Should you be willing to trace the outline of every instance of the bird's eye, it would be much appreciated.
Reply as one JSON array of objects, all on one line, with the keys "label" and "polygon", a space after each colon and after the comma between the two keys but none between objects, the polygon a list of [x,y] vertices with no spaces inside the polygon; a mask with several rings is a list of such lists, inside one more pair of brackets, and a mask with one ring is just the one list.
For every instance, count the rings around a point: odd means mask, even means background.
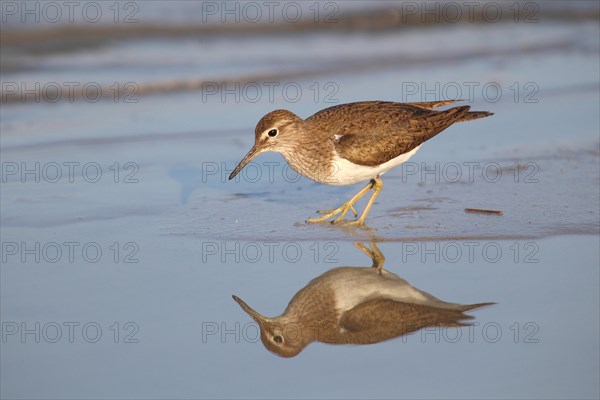
[{"label": "bird's eye", "polygon": [[268,136],[273,137],[275,137],[278,133],[277,129],[273,129],[268,132]]},{"label": "bird's eye", "polygon": [[277,335],[273,337],[273,339],[277,344],[281,344],[283,342],[283,338],[281,336]]}]

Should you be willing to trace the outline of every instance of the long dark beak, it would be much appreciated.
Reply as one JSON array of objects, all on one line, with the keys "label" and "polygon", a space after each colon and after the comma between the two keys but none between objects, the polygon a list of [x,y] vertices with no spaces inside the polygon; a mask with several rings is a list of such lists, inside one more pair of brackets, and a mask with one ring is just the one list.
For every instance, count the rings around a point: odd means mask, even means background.
[{"label": "long dark beak", "polygon": [[262,149],[255,144],[249,151],[229,176],[229,180],[233,179],[247,164],[259,154],[263,151]]},{"label": "long dark beak", "polygon": [[242,309],[252,317],[259,325],[263,323],[267,320],[270,319],[263,316],[255,311],[250,307],[242,300],[238,297],[234,295],[233,294],[233,299],[240,305]]}]

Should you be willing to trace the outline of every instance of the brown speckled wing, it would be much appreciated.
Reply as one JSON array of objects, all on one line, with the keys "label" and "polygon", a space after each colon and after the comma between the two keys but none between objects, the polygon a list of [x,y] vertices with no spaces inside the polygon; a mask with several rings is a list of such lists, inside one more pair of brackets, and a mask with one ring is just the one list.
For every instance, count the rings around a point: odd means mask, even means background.
[{"label": "brown speckled wing", "polygon": [[406,122],[411,118],[429,114],[431,110],[421,107],[403,103],[383,102],[372,101],[343,104],[322,110],[305,120],[316,134],[327,137],[350,134],[364,135],[390,133],[398,130],[398,125]]},{"label": "brown speckled wing", "polygon": [[[334,138],[335,149],[340,156],[356,164],[368,166],[375,166],[381,164],[410,151],[439,133],[449,126],[458,121],[469,111],[469,106],[457,107],[443,111],[435,111],[411,105],[398,103],[380,103],[376,105],[352,106],[352,118],[349,113],[344,121],[340,120],[338,124],[332,124],[333,128],[329,132]],[[316,119],[325,119],[325,115]],[[345,110],[344,115],[351,110]]]},{"label": "brown speckled wing", "polygon": [[418,304],[404,303],[386,299],[374,299],[359,305],[344,313],[341,317],[340,324],[341,332],[337,337],[338,343],[352,343],[356,344],[367,343],[374,343],[410,333],[426,327],[439,326],[467,326],[462,321],[474,318],[462,312],[467,309],[474,308],[480,305],[472,305],[459,309],[441,309]]}]

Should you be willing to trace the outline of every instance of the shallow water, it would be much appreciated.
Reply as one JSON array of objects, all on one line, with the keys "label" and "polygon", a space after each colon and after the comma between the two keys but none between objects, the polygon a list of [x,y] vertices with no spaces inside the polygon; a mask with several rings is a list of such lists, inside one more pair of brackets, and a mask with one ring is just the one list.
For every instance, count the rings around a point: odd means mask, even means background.
[{"label": "shallow water", "polygon": [[[249,36],[243,44],[226,36],[213,41],[155,39],[119,41],[83,52],[15,56],[16,64],[36,66],[2,74],[3,81],[58,82],[63,78],[104,83],[136,81],[140,88],[166,80],[252,81],[256,75],[272,76],[279,85],[270,99],[265,90],[256,102],[243,89],[230,96],[190,90],[135,94],[136,102],[111,101],[3,102],[0,112],[2,175],[1,207],[2,261],[0,286],[2,319],[1,396],[8,398],[263,398],[343,397],[348,398],[597,398],[599,394],[599,290],[600,184],[598,23],[543,22],[538,24],[471,26],[366,35],[317,34],[271,38]],[[340,205],[361,187],[327,187],[297,176],[277,154],[263,154],[233,182],[226,178],[253,143],[253,126],[263,113],[285,107],[304,117],[333,104],[359,100],[427,101],[439,97],[464,97],[473,109],[494,111],[495,116],[454,126],[424,145],[408,163],[385,174],[383,191],[369,215],[367,230],[303,223],[319,209]],[[386,258],[385,268],[441,300],[464,304],[492,302],[496,305],[473,311],[472,327],[422,330],[407,336],[368,346],[334,346],[314,342],[293,359],[282,359],[268,352],[257,338],[257,326],[231,298],[234,293],[267,317],[281,314],[294,294],[316,276],[338,266],[369,266],[371,261],[352,244],[377,242]],[[297,102],[279,89],[287,83],[302,90]],[[501,210],[502,216],[465,213],[464,208]],[[499,99],[481,88],[492,83],[503,91]],[[187,55],[170,63],[163,51]],[[268,59],[271,48],[281,48],[280,58]],[[201,55],[207,49],[216,53],[212,61]],[[129,55],[114,65],[110,67],[115,55]],[[225,68],[243,58],[248,63]]]}]

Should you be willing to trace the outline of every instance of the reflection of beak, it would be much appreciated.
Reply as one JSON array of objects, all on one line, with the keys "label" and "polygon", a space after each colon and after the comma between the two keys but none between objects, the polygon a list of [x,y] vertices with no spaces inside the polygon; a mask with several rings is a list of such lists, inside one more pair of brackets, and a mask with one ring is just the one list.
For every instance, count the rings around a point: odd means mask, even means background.
[{"label": "reflection of beak", "polygon": [[262,149],[255,144],[249,151],[229,176],[229,180],[233,179],[249,162],[262,152],[263,152],[263,149]]},{"label": "reflection of beak", "polygon": [[242,309],[252,317],[259,325],[265,322],[265,321],[269,319],[265,317],[255,311],[251,308],[243,301],[238,297],[234,295],[233,294],[233,299],[240,305]]}]

